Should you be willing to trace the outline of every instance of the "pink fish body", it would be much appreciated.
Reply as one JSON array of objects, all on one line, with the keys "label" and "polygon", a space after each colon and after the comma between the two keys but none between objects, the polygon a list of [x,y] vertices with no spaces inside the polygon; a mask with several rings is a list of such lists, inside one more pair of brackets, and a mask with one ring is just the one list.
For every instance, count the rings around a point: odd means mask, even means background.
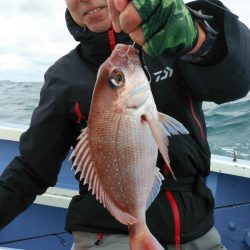
[{"label": "pink fish body", "polygon": [[75,158],[73,165],[76,169],[76,173],[81,172],[81,179],[84,179],[84,184],[88,183],[89,188],[96,197],[118,221],[128,226],[130,238],[130,246],[132,250],[159,250],[163,248],[150,232],[146,224],[145,213],[147,209],[159,192],[163,177],[156,165],[157,158],[159,149],[169,167],[170,166],[168,155],[168,137],[177,134],[186,134],[187,130],[176,120],[162,113],[158,113],[149,83],[140,63],[137,50],[128,45],[118,44],[111,55],[102,65],[99,70],[93,95],[87,127],[82,131],[79,141],[72,154]]}]

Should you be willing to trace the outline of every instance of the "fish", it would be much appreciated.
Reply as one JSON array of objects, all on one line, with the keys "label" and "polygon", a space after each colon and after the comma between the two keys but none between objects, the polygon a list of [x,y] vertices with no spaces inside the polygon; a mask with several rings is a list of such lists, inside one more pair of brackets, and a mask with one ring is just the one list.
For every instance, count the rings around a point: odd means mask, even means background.
[{"label": "fish", "polygon": [[186,128],[179,122],[173,118],[158,111],[151,90],[150,83],[142,67],[139,57],[139,51],[131,45],[117,44],[110,56],[99,68],[92,96],[87,126],[81,131],[78,142],[72,154],[74,174],[79,174],[83,184],[88,184],[88,188],[96,198],[111,214],[117,220],[128,227],[131,250],[159,250],[164,249],[150,231],[146,223],[145,212],[158,194],[164,178],[156,164],[159,150],[173,175],[168,154],[169,137],[173,135],[188,134]]}]

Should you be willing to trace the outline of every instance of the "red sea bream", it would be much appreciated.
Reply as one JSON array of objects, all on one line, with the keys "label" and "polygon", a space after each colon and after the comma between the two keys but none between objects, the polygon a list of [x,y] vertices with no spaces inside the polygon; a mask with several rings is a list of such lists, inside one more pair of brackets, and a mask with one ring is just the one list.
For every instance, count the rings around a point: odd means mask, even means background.
[{"label": "red sea bream", "polygon": [[163,177],[156,165],[157,156],[159,149],[168,166],[170,166],[168,154],[168,136],[189,133],[179,122],[163,113],[158,112],[154,100],[147,78],[141,66],[137,50],[133,47],[119,43],[110,56],[101,66],[98,73],[92,100],[87,127],[81,133],[79,141],[72,154],[75,158],[73,163],[76,173],[81,172],[81,179],[84,179],[84,184],[88,183],[89,188],[103,206],[120,222],[128,226],[130,241],[130,248],[134,250],[159,250],[163,248],[150,232],[146,224],[145,212],[159,192]]}]

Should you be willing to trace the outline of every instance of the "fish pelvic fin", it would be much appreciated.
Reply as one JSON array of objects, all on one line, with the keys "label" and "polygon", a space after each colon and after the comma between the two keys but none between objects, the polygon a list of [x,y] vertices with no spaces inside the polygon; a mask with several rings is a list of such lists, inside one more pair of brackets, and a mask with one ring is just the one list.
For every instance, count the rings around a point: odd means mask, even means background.
[{"label": "fish pelvic fin", "polygon": [[112,215],[114,217],[121,223],[127,225],[132,225],[138,222],[136,218],[117,207],[105,191],[100,178],[95,167],[93,159],[91,154],[91,150],[88,137],[88,128],[85,128],[79,137],[79,141],[72,153],[73,158],[74,156],[73,165],[74,169],[76,174],[80,172],[80,181],[83,180],[83,185],[88,184],[88,191],[92,190],[91,193],[96,196],[96,198]]},{"label": "fish pelvic fin", "polygon": [[159,112],[158,113],[158,119],[156,119],[150,116],[144,115],[146,119],[149,124],[150,128],[158,146],[159,150],[161,153],[164,160],[169,168],[170,171],[174,179],[176,180],[176,178],[174,174],[170,165],[170,161],[168,151],[169,140],[168,138],[173,135],[187,134],[189,133],[187,129],[179,122],[175,119],[163,113]]},{"label": "fish pelvic fin", "polygon": [[162,182],[164,179],[163,175],[161,173],[159,168],[157,167],[156,166],[154,176],[154,180],[152,188],[146,205],[146,209],[148,209],[148,208],[151,204],[158,194],[159,193]]}]

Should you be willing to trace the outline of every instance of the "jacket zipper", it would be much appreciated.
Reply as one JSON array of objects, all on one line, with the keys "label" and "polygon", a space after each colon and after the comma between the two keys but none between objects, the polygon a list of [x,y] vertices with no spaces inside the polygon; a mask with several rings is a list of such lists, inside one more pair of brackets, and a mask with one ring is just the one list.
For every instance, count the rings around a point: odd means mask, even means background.
[{"label": "jacket zipper", "polygon": [[192,116],[194,119],[196,123],[199,128],[203,142],[205,139],[205,133],[202,125],[195,113],[194,110],[192,97],[190,93],[188,93],[189,97],[189,103],[192,115]]},{"label": "jacket zipper", "polygon": [[113,49],[114,49],[116,44],[115,37],[115,32],[113,26],[112,26],[110,30],[108,32],[109,42],[111,51],[113,51]]}]

